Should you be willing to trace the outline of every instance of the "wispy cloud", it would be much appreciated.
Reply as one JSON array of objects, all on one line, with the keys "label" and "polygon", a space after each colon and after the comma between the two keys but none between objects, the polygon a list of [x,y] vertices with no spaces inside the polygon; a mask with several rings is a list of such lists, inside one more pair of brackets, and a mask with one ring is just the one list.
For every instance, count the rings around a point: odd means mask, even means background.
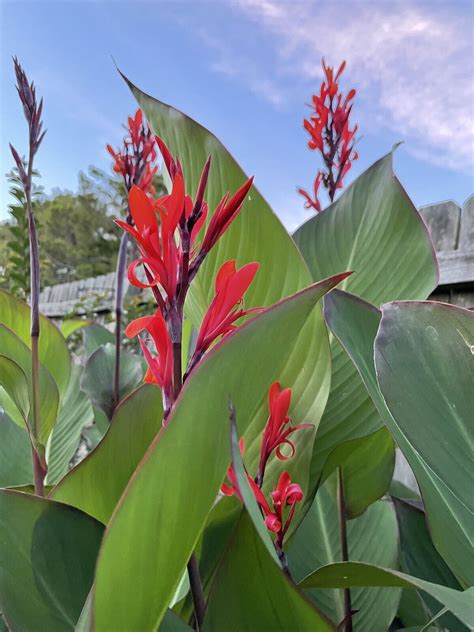
[{"label": "wispy cloud", "polygon": [[[331,64],[347,58],[349,67],[346,74],[360,90],[360,120],[365,131],[385,127],[399,133],[401,138],[411,139],[407,149],[430,162],[469,172],[474,162],[473,79],[472,13],[467,3],[405,0],[369,2],[350,0],[334,2],[259,0],[229,0],[231,8],[253,22],[275,42],[275,55],[279,61],[278,73],[297,75],[306,81],[320,78],[320,60],[323,55]],[[285,97],[271,76],[268,80],[275,86],[281,100]]]},{"label": "wispy cloud", "polygon": [[260,98],[268,102],[278,109],[283,106],[286,100],[285,91],[282,89],[281,82],[268,76],[263,76],[261,70],[258,70],[253,59],[244,60],[241,51],[239,56],[235,56],[235,51],[223,40],[209,34],[207,30],[203,28],[197,28],[195,33],[207,47],[214,51],[216,55],[216,61],[211,62],[210,69],[215,72],[237,80]]}]

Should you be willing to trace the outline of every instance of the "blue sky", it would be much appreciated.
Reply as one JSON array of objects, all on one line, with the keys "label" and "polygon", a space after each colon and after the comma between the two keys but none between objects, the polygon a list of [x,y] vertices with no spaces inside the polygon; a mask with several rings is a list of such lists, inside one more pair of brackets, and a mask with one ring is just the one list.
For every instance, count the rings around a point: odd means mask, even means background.
[{"label": "blue sky", "polygon": [[105,168],[110,165],[104,144],[119,145],[124,118],[136,108],[133,99],[113,66],[112,55],[121,69],[142,89],[188,113],[215,132],[250,175],[255,173],[257,186],[290,229],[309,216],[295,190],[297,185],[310,187],[317,164],[316,155],[307,149],[302,120],[309,110],[305,105],[321,82],[321,56],[333,65],[347,59],[344,88],[357,87],[358,95],[353,118],[360,126],[359,158],[346,180],[346,184],[399,141],[404,141],[394,160],[397,174],[417,206],[452,198],[461,204],[473,191],[473,13],[471,1],[401,0],[347,1],[248,0],[100,1],[0,0],[1,50],[1,182],[0,219],[7,217],[8,188],[3,174],[12,167],[7,144],[11,140],[22,154],[26,147],[26,128],[15,92],[11,56],[17,55],[45,101],[45,126],[49,129],[37,161],[47,193],[54,187],[76,190],[78,172],[92,164]]}]

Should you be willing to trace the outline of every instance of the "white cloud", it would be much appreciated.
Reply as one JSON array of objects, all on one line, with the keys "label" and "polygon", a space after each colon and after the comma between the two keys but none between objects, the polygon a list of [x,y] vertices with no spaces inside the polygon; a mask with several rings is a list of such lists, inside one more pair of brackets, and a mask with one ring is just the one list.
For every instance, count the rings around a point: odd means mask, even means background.
[{"label": "white cloud", "polygon": [[243,60],[241,50],[238,58],[234,53],[229,45],[223,40],[211,35],[206,29],[199,28],[194,31],[207,47],[213,50],[216,55],[216,61],[211,62],[210,69],[213,71],[228,77],[237,79],[257,96],[270,103],[276,108],[280,108],[285,102],[285,93],[281,86],[279,81],[271,79],[269,76],[262,77],[260,73],[251,59]]},{"label": "white cloud", "polygon": [[[408,149],[434,163],[469,172],[474,162],[473,89],[473,73],[472,14],[468,5],[450,0],[446,2],[418,2],[411,0],[369,2],[353,0],[333,2],[258,0],[229,0],[231,7],[253,22],[275,42],[275,53],[279,61],[278,72],[311,80],[319,79],[321,75],[320,60],[323,55],[329,63],[336,64],[343,59],[348,60],[346,79],[359,88],[358,114],[363,133],[384,126],[400,134],[400,139],[409,139]],[[279,83],[267,78],[278,88]]]}]

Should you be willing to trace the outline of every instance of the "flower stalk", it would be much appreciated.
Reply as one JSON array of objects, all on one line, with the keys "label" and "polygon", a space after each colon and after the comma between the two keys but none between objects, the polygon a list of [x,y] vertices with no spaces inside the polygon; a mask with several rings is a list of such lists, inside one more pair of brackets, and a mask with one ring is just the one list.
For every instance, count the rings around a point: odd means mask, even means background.
[{"label": "flower stalk", "polygon": [[26,171],[24,162],[14,147],[10,143],[10,149],[17,166],[25,196],[28,221],[30,266],[30,321],[31,355],[32,401],[33,418],[32,437],[32,451],[35,493],[40,496],[44,496],[44,480],[47,470],[44,454],[38,440],[41,427],[39,380],[39,342],[40,330],[39,307],[40,281],[39,250],[37,233],[32,201],[32,187],[34,158],[47,130],[42,130],[42,119],[43,99],[37,102],[34,82],[29,82],[26,74],[16,58],[13,61],[17,82],[17,90],[21,101],[28,126],[29,140],[29,151]]},{"label": "flower stalk", "polygon": [[345,97],[339,90],[339,80],[345,68],[345,60],[340,66],[336,73],[332,67],[326,65],[323,59],[322,65],[325,78],[321,85],[319,94],[312,95],[313,111],[309,119],[304,119],[304,127],[310,136],[308,147],[319,152],[323,163],[323,168],[318,170],[313,185],[313,195],[301,188],[296,189],[305,199],[305,207],[319,213],[322,209],[321,203],[319,199],[319,189],[322,183],[327,192],[331,204],[338,189],[342,188],[344,177],[358,156],[354,148],[356,140],[355,135],[358,127],[350,128],[350,117],[356,93],[355,89],[351,89]]},{"label": "flower stalk", "polygon": [[[157,167],[153,164],[156,158],[155,142],[149,127],[144,125],[142,113],[139,108],[134,117],[128,117],[127,135],[124,139],[122,148],[116,151],[108,144],[106,148],[114,160],[113,170],[122,176],[127,195],[133,185],[138,186],[145,191],[154,192],[153,179],[157,172]],[[116,267],[115,300],[115,361],[113,383],[112,413],[120,402],[120,368],[125,274],[126,270],[129,235],[125,232],[122,236],[120,243]],[[126,220],[128,224],[133,225],[133,220],[128,206]]]}]

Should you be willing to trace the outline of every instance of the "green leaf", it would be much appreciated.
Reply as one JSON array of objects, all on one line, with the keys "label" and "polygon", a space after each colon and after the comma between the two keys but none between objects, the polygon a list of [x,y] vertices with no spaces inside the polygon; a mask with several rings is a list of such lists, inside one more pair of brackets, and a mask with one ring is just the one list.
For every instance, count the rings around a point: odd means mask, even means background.
[{"label": "green leaf", "polygon": [[[458,500],[448,485],[463,497],[469,496],[469,486],[465,484],[470,474],[470,447],[473,443],[465,435],[471,415],[470,408],[472,378],[471,353],[466,341],[472,335],[466,329],[472,326],[473,316],[465,310],[440,304],[411,302],[389,305],[384,309],[385,321],[376,344],[376,354],[382,377],[396,419],[391,415],[379,390],[373,359],[373,346],[380,320],[380,311],[352,295],[337,291],[332,293],[327,304],[331,306],[326,315],[330,327],[343,345],[359,371],[370,394],[382,418],[413,469],[423,497],[434,544],[458,577],[471,576],[469,532],[472,528],[471,498],[464,504]],[[383,354],[389,354],[392,370],[388,366]],[[456,453],[456,463],[449,457]],[[395,395],[400,401],[394,402]]]},{"label": "green leaf", "polygon": [[61,401],[57,421],[53,429],[46,451],[48,470],[46,481],[51,485],[58,483],[68,471],[70,462],[78,447],[83,426],[93,423],[93,413],[90,401],[80,387],[80,378],[83,368],[73,364],[69,386]]},{"label": "green leaf", "polygon": [[351,519],[363,513],[369,505],[383,496],[387,491],[391,483],[395,464],[395,447],[392,437],[386,428],[382,428],[376,432],[361,438],[342,443],[331,452],[324,466],[322,477],[323,482],[336,468],[341,467],[347,518]]},{"label": "green leaf", "polygon": [[391,303],[383,307],[380,326],[375,343],[375,365],[380,389],[391,414],[385,414],[385,421],[416,476],[424,502],[434,545],[464,586],[474,584],[474,566],[471,559],[474,517],[474,497],[469,483],[472,479],[473,414],[474,406],[474,365],[471,345],[474,341],[474,314],[461,308],[433,302]]},{"label": "green leaf", "polygon": [[[258,272],[245,297],[246,307],[267,306],[311,284],[311,276],[301,255],[279,220],[254,185],[247,198],[242,211],[207,257],[191,287],[186,306],[186,312],[195,327],[199,327],[203,316],[213,297],[217,271],[226,260],[235,259],[238,266],[253,261],[258,261],[260,265]],[[211,132],[183,113],[145,94],[124,77],[155,132],[161,136],[182,164],[187,191],[194,196],[197,189],[202,169],[208,156],[213,158],[206,191],[206,199],[209,205],[208,222],[221,198],[229,190],[232,194],[246,181],[246,175],[226,148]],[[327,333],[318,308],[312,315],[295,343],[294,351],[285,368],[276,378],[294,390],[291,413],[295,420],[310,422],[317,428],[326,404],[330,383],[328,367],[330,355]],[[309,478],[308,468],[315,434],[308,438],[306,431],[294,435],[298,458],[286,463],[292,475],[297,476],[305,490],[314,481]],[[247,465],[251,470],[258,460],[259,438],[268,413],[264,403],[245,435]],[[272,463],[266,475],[266,485],[272,485],[276,477],[276,471]],[[335,274],[343,272],[346,268],[342,266]]]},{"label": "green leaf", "polygon": [[88,358],[100,347],[108,343],[115,344],[115,339],[114,334],[103,326],[97,323],[91,323],[83,331],[85,357]]},{"label": "green leaf", "polygon": [[[80,382],[81,389],[87,393],[94,405],[100,408],[111,419],[113,412],[113,389],[115,365],[115,345],[108,343],[96,350],[88,358]],[[140,360],[138,356],[121,349],[120,362],[119,401],[139,385],[143,377],[143,373]]]},{"label": "green leaf", "polygon": [[[423,511],[405,502],[395,499],[394,503],[397,515],[400,533],[401,545],[401,570],[409,574],[436,584],[440,584],[458,590],[463,589],[444,561],[433,546],[425,520]],[[451,632],[468,632],[466,627],[448,613],[440,618],[437,623]],[[426,593],[423,597],[426,610],[429,614],[429,618],[435,617],[440,609],[439,603]]]},{"label": "green leaf", "polygon": [[65,339],[66,339],[81,328],[85,327],[90,325],[90,321],[86,320],[67,319],[62,321],[60,329]]},{"label": "green leaf", "polygon": [[[351,270],[355,273],[343,282],[342,288],[362,297],[376,305],[399,298],[410,299],[426,298],[437,285],[437,265],[429,235],[416,209],[393,172],[391,152],[369,168],[328,208],[308,221],[295,232],[294,238],[308,265],[315,281],[343,270]],[[328,455],[334,447],[346,441],[372,433],[381,426],[380,418],[351,362],[335,340],[330,344],[333,360],[330,396],[316,438],[312,469],[313,477],[319,476]]]},{"label": "green leaf", "polygon": [[189,626],[172,611],[168,609],[165,614],[163,620],[160,625],[158,632],[190,632],[194,629]]},{"label": "green leaf", "polygon": [[[228,430],[228,404],[230,396],[238,412],[239,435],[243,434],[256,412],[264,405],[269,384],[280,374],[293,352],[295,340],[321,296],[339,281],[339,276],[309,288],[261,313],[213,348],[187,381],[167,425],[156,437],[136,471],[116,508],[108,527],[98,562],[95,587],[95,632],[121,627],[151,631],[160,622],[180,580],[214,502],[230,461]],[[134,597],[117,602],[113,594],[126,594]]]},{"label": "green leaf", "polygon": [[[27,431],[22,429],[16,424],[4,413],[0,413],[0,487],[10,487],[30,484],[33,480],[32,461],[31,446]],[[0,374],[3,370],[0,356]]]},{"label": "green leaf", "polygon": [[[341,560],[341,550],[336,485],[337,477],[334,473],[318,491],[311,507],[289,544],[288,557],[291,572],[297,582],[315,569]],[[359,517],[347,523],[347,532],[349,555],[350,559],[378,564],[396,568],[398,564],[398,532],[395,513],[391,504],[384,501],[377,501],[368,508],[366,512]],[[358,589],[351,590],[352,608],[359,611],[353,618],[354,630],[361,632],[386,632],[397,611],[401,590],[389,590],[374,588],[362,590]],[[320,609],[338,623],[344,619],[343,593],[339,590],[323,591],[308,591],[309,597],[317,604]]]},{"label": "green leaf", "polygon": [[263,520],[262,514],[248,482],[242,458],[240,452],[236,422],[231,416],[230,432],[231,440],[231,450],[232,462],[238,486],[239,491],[248,514],[258,535],[274,562],[280,567],[280,563],[272,540]]},{"label": "green leaf", "polygon": [[[60,394],[64,393],[69,382],[70,372],[70,356],[65,339],[55,325],[45,317],[40,315],[39,361],[48,369],[56,383]],[[14,332],[27,346],[31,348],[30,325],[30,308],[26,303],[14,297],[3,290],[0,290],[0,322]]]},{"label": "green leaf", "polygon": [[[30,408],[29,393],[29,386],[27,376],[21,367],[9,357],[0,355],[0,388],[0,403],[4,409],[8,412],[10,407],[9,402],[12,402],[17,414],[11,419],[21,427],[28,428],[28,420]],[[4,397],[8,397],[9,401]]]},{"label": "green leaf", "polygon": [[283,573],[269,554],[267,547],[263,544],[249,517],[244,513],[216,576],[210,594],[203,628],[204,632],[220,632],[225,627],[226,632],[241,632],[245,630],[270,630],[274,632],[319,632],[335,630],[334,626],[305,598]]},{"label": "green leaf", "polygon": [[322,567],[304,579],[299,586],[303,588],[334,588],[378,586],[387,587],[417,588],[429,594],[446,607],[462,622],[469,626],[474,619],[474,586],[463,592],[431,583],[395,570],[358,562],[343,562]]},{"label": "green leaf", "polygon": [[11,629],[25,632],[43,630],[62,632],[73,630],[93,581],[94,567],[103,531],[102,525],[78,510],[36,496],[8,490],[0,490],[0,581],[0,608]]},{"label": "green leaf", "polygon": [[72,470],[63,479],[53,490],[50,497],[78,508],[93,516],[106,525],[132,474],[161,426],[162,413],[161,392],[159,388],[153,385],[144,385],[129,396],[118,406],[108,431],[104,438],[92,452]]},{"label": "green leaf", "polygon": [[[28,425],[32,429],[33,425],[32,383],[31,372],[31,351],[14,332],[2,324],[0,328],[0,346],[3,356],[6,356],[16,363],[26,378],[28,385],[29,407],[24,400],[24,379],[22,375],[18,374],[19,385],[10,383],[9,388],[14,391],[9,391],[6,385],[2,384],[5,389],[17,405],[24,419],[26,410],[28,410]],[[40,362],[39,367],[40,424],[39,432],[37,438],[42,445],[46,445],[47,440],[56,421],[59,402],[59,395],[57,386],[50,372]],[[18,387],[23,394],[21,402],[15,399],[19,394]],[[12,392],[16,392],[15,397]]]}]

